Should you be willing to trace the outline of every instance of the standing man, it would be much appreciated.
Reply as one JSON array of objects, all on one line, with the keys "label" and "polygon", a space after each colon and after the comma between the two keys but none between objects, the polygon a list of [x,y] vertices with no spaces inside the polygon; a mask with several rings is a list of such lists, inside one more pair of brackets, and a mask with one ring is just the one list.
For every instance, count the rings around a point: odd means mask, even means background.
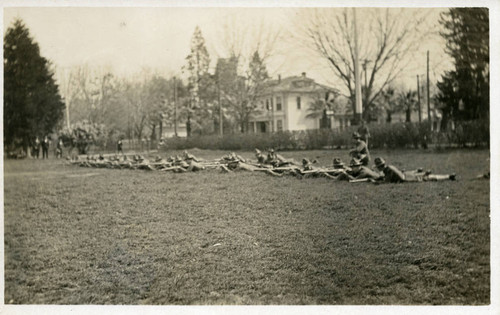
[{"label": "standing man", "polygon": [[41,143],[38,136],[36,136],[34,144],[34,158],[35,156],[38,160],[39,159],[39,155]]},{"label": "standing man", "polygon": [[62,151],[63,143],[62,139],[59,139],[56,147],[56,158],[62,158]]},{"label": "standing man", "polygon": [[370,134],[369,129],[364,120],[365,119],[361,119],[361,124],[358,129],[357,131],[360,135],[362,141],[363,140],[365,142],[367,147],[368,147]]},{"label": "standing man", "polygon": [[48,156],[49,146],[50,145],[49,140],[47,136],[45,136],[44,139],[41,144],[42,148],[42,153],[43,159],[47,158],[48,160]]},{"label": "standing man", "polygon": [[122,140],[123,139],[119,138],[117,144],[117,151],[119,155],[120,153],[123,154],[122,145]]}]

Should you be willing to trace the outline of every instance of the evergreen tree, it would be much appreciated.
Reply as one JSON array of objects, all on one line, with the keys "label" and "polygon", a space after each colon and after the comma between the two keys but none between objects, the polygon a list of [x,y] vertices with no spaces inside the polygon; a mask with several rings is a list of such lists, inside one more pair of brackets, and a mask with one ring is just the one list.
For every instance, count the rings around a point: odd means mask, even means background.
[{"label": "evergreen tree", "polygon": [[29,31],[21,20],[16,20],[12,27],[8,28],[4,40],[4,142],[5,146],[19,145],[27,150],[31,139],[37,135],[41,137],[53,131],[63,116],[64,105],[53,76],[49,61],[40,55],[39,45],[30,37]]},{"label": "evergreen tree", "polygon": [[203,132],[203,124],[212,113],[211,105],[214,97],[213,93],[214,85],[212,78],[208,72],[210,63],[210,57],[203,36],[199,27],[197,26],[192,37],[190,54],[186,57],[187,63],[187,69],[190,73],[188,85],[191,97],[191,101],[189,102],[187,128],[189,137],[191,131]]},{"label": "evergreen tree", "polygon": [[440,22],[445,30],[440,34],[447,40],[446,49],[448,54],[454,59],[455,69],[446,73],[438,84],[439,91],[438,100],[445,105],[443,109],[444,114],[459,119],[475,119],[488,117],[489,113],[489,13],[487,8],[452,8],[442,14]]},{"label": "evergreen tree", "polygon": [[222,98],[228,106],[228,111],[238,125],[241,132],[246,132],[249,119],[252,113],[254,113],[258,106],[258,99],[262,94],[265,87],[264,85],[269,76],[264,62],[257,51],[255,51],[250,61],[245,75],[239,75],[238,70],[239,58],[234,55],[227,59],[219,59],[216,68],[216,76],[219,81]]},{"label": "evergreen tree", "polygon": [[265,83],[269,78],[268,72],[264,60],[260,56],[258,51],[256,50],[253,55],[250,61],[249,66],[249,73],[247,76],[247,91],[246,96],[248,101],[243,104],[241,112],[241,119],[240,124],[242,133],[244,130],[244,126],[248,125],[249,117],[254,113],[258,106],[258,101],[264,91]]}]

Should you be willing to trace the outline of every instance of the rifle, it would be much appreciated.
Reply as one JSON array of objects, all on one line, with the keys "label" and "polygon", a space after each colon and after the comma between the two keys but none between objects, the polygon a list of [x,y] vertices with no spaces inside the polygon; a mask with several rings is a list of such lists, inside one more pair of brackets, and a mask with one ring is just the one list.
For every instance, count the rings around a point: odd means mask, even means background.
[{"label": "rifle", "polygon": [[364,178],[360,179],[357,179],[349,180],[350,183],[368,182],[375,182],[375,180],[371,178]]}]

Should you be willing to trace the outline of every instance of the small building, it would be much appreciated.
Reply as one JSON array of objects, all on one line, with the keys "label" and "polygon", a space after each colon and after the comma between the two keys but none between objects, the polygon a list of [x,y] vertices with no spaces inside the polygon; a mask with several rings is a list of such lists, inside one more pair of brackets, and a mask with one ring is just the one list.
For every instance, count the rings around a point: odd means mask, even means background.
[{"label": "small building", "polygon": [[336,113],[327,107],[328,100],[338,96],[338,90],[315,82],[313,79],[307,77],[305,72],[300,76],[293,76],[282,79],[279,76],[277,80],[269,81],[266,85],[264,91],[258,100],[258,107],[255,113],[250,116],[248,129],[250,132],[263,133],[281,131],[303,130],[325,128],[335,128],[349,125],[353,116],[346,113]]}]

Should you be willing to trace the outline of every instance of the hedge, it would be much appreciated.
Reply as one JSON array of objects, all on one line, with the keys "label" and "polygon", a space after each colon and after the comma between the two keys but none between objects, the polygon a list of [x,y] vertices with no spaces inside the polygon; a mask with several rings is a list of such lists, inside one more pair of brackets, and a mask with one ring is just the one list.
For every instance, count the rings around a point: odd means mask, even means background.
[{"label": "hedge", "polygon": [[[168,138],[161,150],[181,150],[194,148],[231,151],[273,148],[279,150],[297,150],[304,149],[309,150],[331,148],[344,148],[352,146],[352,133],[358,128],[353,126],[342,130],[336,129],[325,129],[298,131],[289,131],[270,133],[253,133],[225,135],[221,137],[217,135],[194,136],[187,138]],[[428,123],[409,123],[369,124],[370,133],[369,146],[374,149],[385,148],[427,148],[428,144],[438,147],[470,147],[489,146],[489,123],[484,121],[457,122],[455,129],[437,132],[431,132]]]}]

